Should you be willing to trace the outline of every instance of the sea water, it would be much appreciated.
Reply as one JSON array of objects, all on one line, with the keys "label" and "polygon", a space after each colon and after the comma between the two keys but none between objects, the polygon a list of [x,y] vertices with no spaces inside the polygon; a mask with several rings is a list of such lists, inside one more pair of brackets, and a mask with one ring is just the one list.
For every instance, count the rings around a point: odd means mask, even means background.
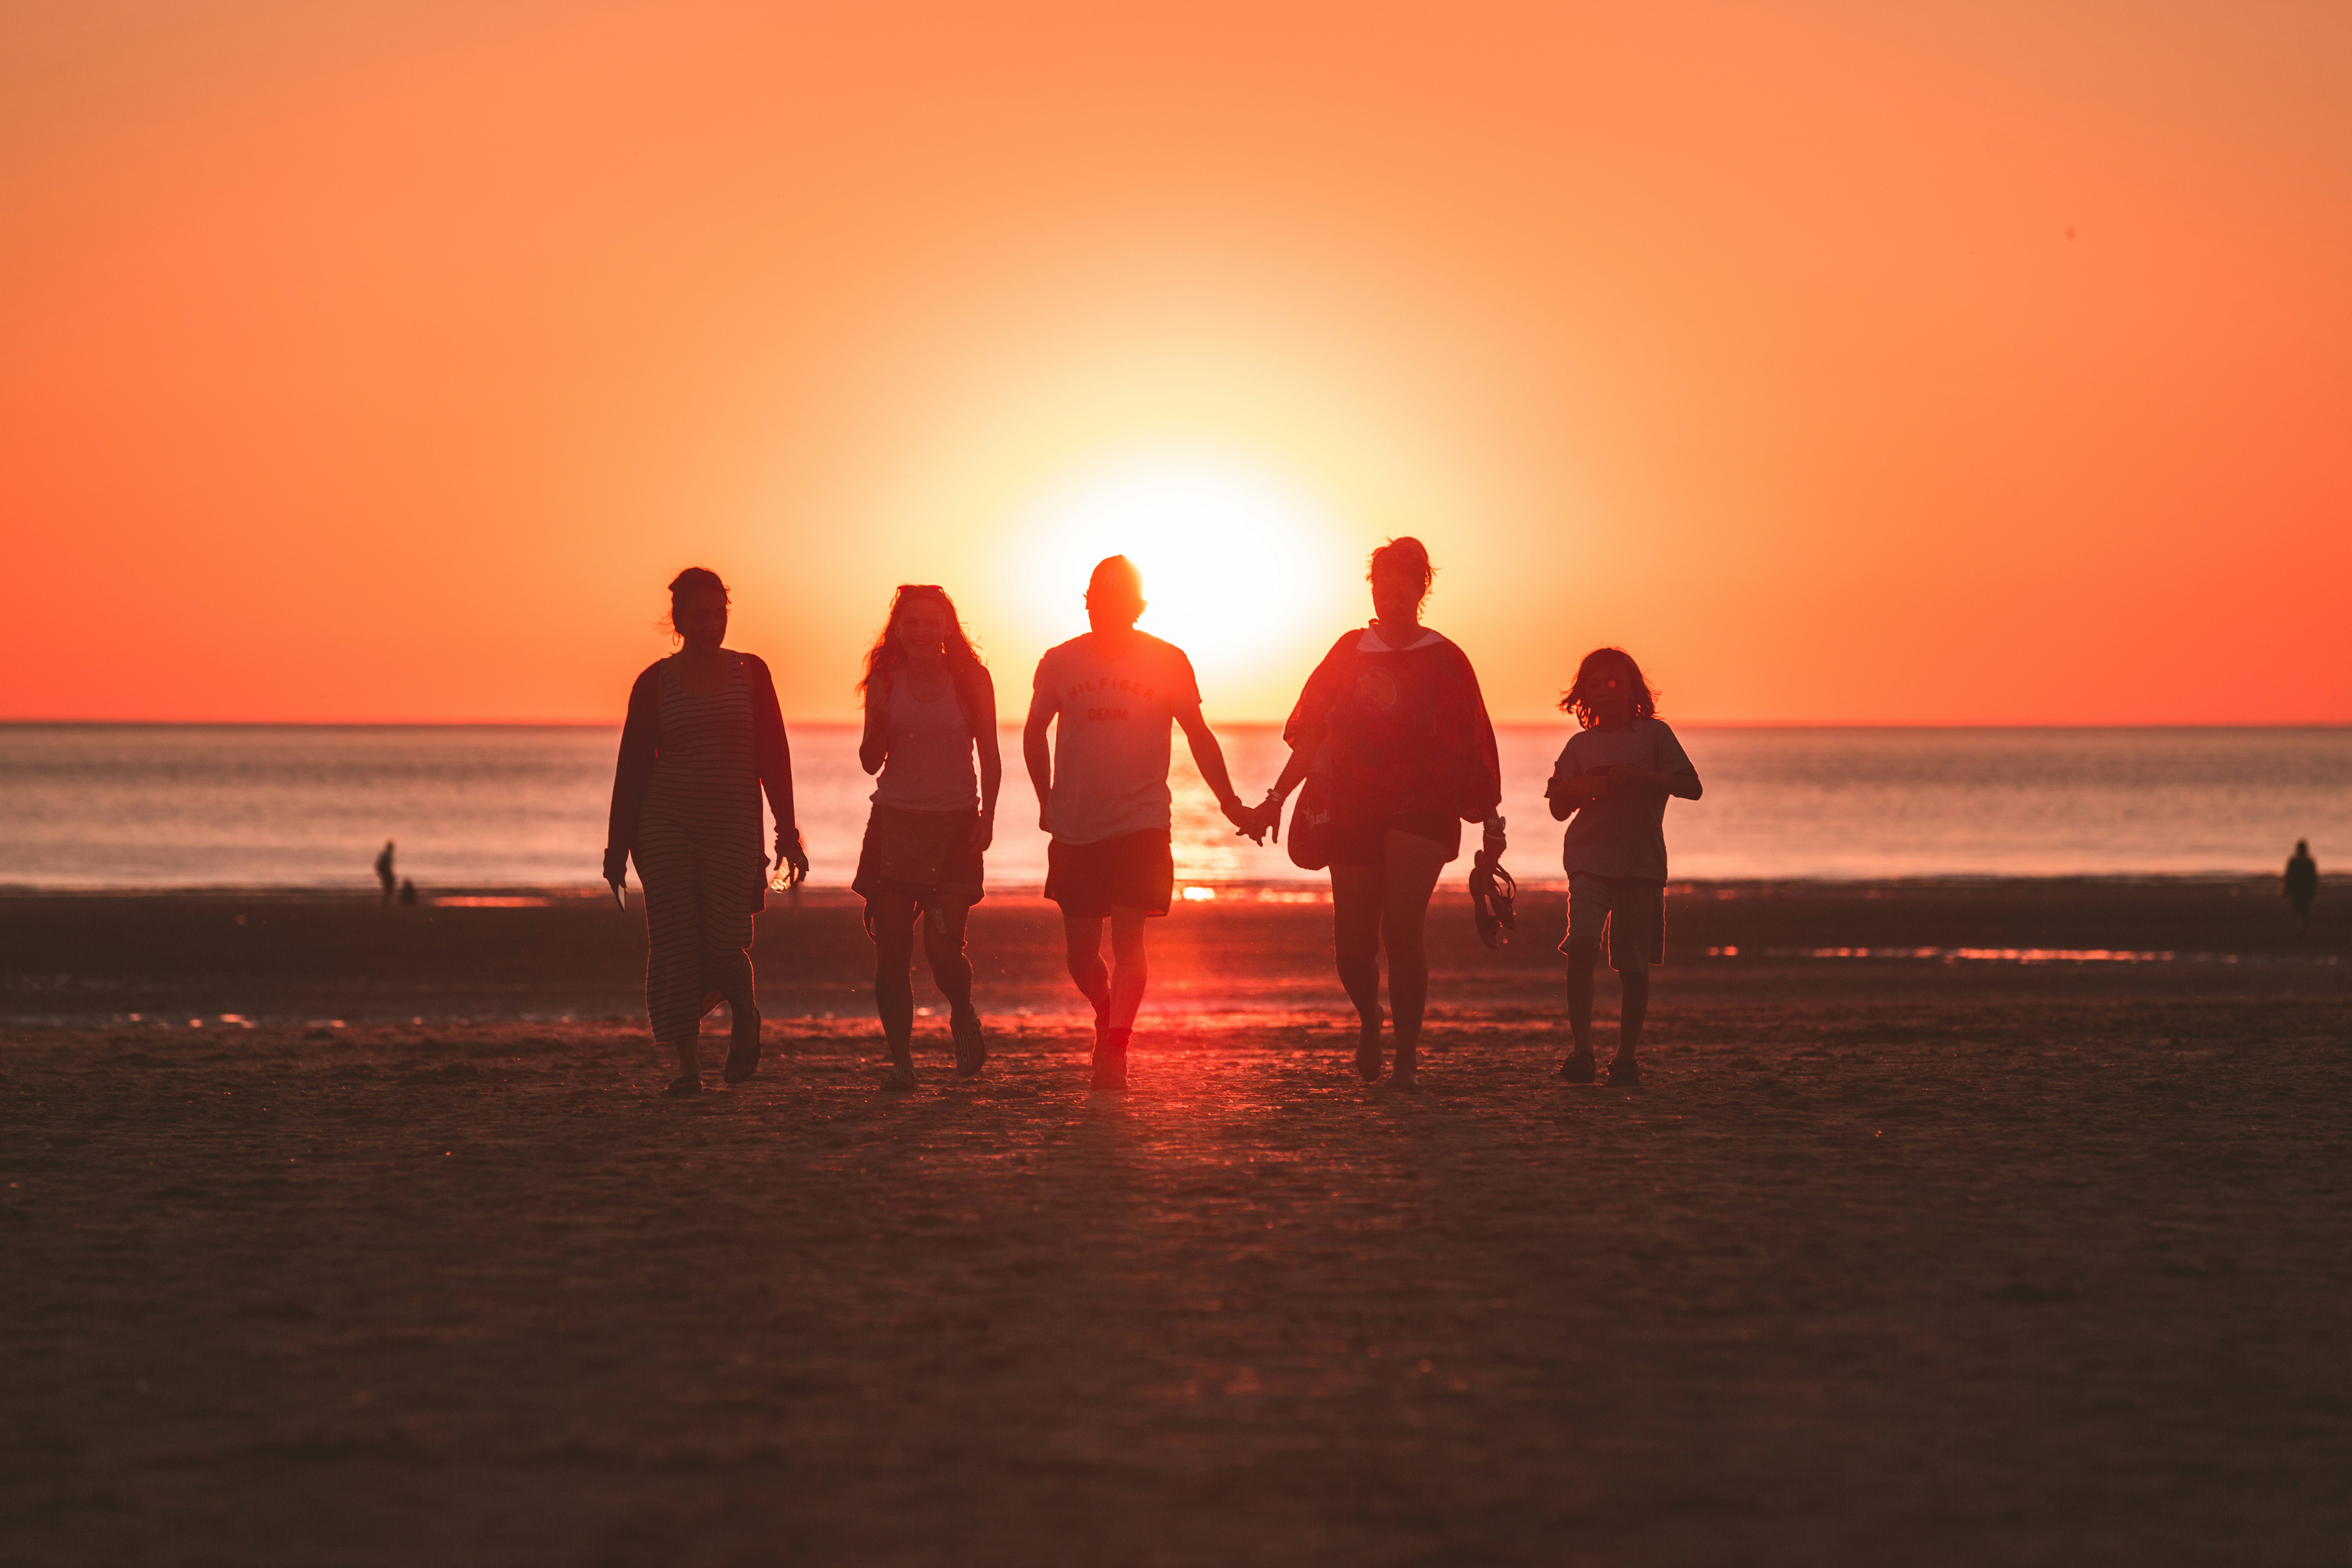
[{"label": "sea water", "polygon": [[[2352,860],[2352,729],[2070,729],[1717,728],[1677,727],[1706,787],[1701,802],[1672,801],[1665,830],[1676,879],[1832,879],[2084,875],[2242,875],[2276,871],[2301,837],[2326,870]],[[617,730],[571,726],[259,726],[0,724],[0,888],[107,889],[218,887],[373,888],[377,852],[394,839],[397,871],[425,889],[590,887],[599,876]],[[854,726],[792,725],[797,809],[817,885],[845,885],[852,875],[873,782],[858,769]],[[1173,780],[1178,875],[1184,883],[1318,881],[1276,849],[1233,836],[1178,737]],[[1540,792],[1569,731],[1563,723],[1499,728],[1513,868],[1525,881],[1559,878],[1559,837]],[[1015,729],[1001,741],[1006,769],[990,882],[1011,889],[1042,883],[1045,851]],[[1256,800],[1285,756],[1275,727],[1234,725],[1218,730],[1239,789]]]}]

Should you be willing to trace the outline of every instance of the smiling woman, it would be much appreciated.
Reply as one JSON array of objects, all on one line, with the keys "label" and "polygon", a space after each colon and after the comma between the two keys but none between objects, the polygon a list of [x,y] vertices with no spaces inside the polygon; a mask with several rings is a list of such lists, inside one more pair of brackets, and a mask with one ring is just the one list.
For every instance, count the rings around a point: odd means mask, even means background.
[{"label": "smiling woman", "polygon": [[1095,469],[1047,493],[1028,510],[1008,567],[1018,576],[1010,598],[1026,607],[1041,637],[1050,642],[1070,634],[1088,573],[1103,557],[1124,553],[1140,568],[1149,605],[1140,626],[1187,651],[1213,710],[1220,679],[1246,679],[1323,632],[1336,591],[1352,583],[1337,529],[1311,499],[1280,480],[1234,460],[1204,455],[1143,458]]}]

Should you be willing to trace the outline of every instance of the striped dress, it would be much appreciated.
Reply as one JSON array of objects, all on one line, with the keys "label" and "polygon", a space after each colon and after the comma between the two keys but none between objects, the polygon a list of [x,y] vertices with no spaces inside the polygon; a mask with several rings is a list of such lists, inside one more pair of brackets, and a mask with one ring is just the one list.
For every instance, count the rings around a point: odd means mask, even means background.
[{"label": "striped dress", "polygon": [[740,971],[747,976],[753,913],[761,907],[766,868],[753,732],[753,705],[740,655],[730,655],[727,687],[718,695],[698,698],[682,689],[670,660],[662,665],[659,752],[646,795],[633,853],[645,890],[648,935],[646,1004],[655,1038],[671,1042],[693,1038],[728,974]]}]

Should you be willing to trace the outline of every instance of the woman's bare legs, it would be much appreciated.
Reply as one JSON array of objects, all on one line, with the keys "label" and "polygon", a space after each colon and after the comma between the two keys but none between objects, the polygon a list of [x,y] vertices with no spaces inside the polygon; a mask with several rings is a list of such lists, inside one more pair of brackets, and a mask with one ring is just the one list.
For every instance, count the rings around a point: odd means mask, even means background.
[{"label": "woman's bare legs", "polygon": [[1357,1071],[1369,1081],[1378,1077],[1381,1067],[1380,1034],[1381,1024],[1380,952],[1383,910],[1383,868],[1333,865],[1329,869],[1333,896],[1335,950],[1339,976],[1360,1017],[1360,1042],[1357,1054]]},{"label": "woman's bare legs", "polygon": [[1392,828],[1384,835],[1380,937],[1387,952],[1389,993],[1396,1044],[1395,1078],[1398,1082],[1411,1082],[1417,1067],[1417,1044],[1425,1009],[1429,971],[1424,942],[1425,914],[1436,883],[1447,862],[1444,845]]},{"label": "woman's bare legs", "polygon": [[916,911],[913,900],[901,892],[885,891],[866,900],[866,923],[877,950],[875,993],[877,1013],[884,1030],[895,1080],[911,1080],[913,1071],[910,1052],[913,1004],[911,976]]},{"label": "woman's bare legs", "polygon": [[965,932],[969,905],[934,907],[922,915],[924,950],[934,983],[958,1017],[972,1012],[971,988],[972,969],[965,950]]}]

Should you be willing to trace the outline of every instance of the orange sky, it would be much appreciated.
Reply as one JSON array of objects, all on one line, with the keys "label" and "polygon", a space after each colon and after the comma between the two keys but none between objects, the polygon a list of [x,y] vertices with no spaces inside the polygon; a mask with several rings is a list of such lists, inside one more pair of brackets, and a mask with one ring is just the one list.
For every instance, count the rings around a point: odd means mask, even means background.
[{"label": "orange sky", "polygon": [[1224,5],[79,4],[0,16],[0,715],[21,718],[617,718],[633,671],[664,650],[662,583],[698,561],[736,585],[736,644],[767,655],[792,715],[847,717],[857,661],[895,581],[946,582],[1009,687],[1079,620],[1083,570],[1038,544],[1050,497],[1126,464],[1244,473],[1297,502],[1317,581],[1273,631],[1259,612],[1202,670],[1213,716],[1278,716],[1317,651],[1360,608],[1360,552],[1387,532],[1420,533],[1444,569],[1429,617],[1473,655],[1498,718],[1539,718],[1586,647],[1622,640],[1688,721],[2352,722],[2352,9],[2335,5]]}]

